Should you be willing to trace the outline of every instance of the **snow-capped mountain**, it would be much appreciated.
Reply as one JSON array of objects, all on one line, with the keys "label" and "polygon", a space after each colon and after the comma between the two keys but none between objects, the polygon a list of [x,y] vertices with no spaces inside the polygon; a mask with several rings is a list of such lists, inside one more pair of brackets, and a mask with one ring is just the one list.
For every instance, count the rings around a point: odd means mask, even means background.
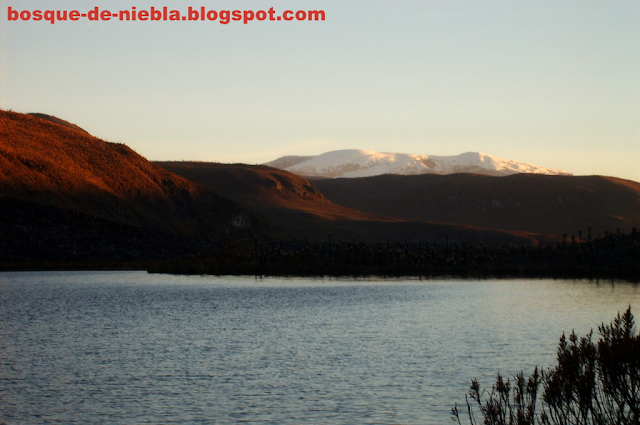
[{"label": "snow-capped mountain", "polygon": [[498,176],[503,176],[520,173],[526,173],[556,175],[572,175],[562,170],[551,169],[489,155],[477,152],[469,152],[453,156],[439,156],[396,153],[385,153],[354,149],[327,152],[314,157],[292,156],[282,157],[265,164],[276,168],[280,168],[298,175],[310,177],[324,177],[328,178],[343,177],[365,177],[386,174],[399,174],[403,175],[422,174],[438,174],[471,173]]}]

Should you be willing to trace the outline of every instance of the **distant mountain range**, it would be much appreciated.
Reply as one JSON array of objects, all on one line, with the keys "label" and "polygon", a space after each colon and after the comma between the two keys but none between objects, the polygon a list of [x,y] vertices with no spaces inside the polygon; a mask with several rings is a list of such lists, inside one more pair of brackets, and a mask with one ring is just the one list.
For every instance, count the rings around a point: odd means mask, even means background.
[{"label": "distant mountain range", "polygon": [[553,175],[572,175],[566,171],[547,168],[493,156],[478,152],[469,152],[453,156],[440,156],[397,153],[386,153],[355,149],[330,151],[316,156],[285,156],[264,164],[272,167],[282,169],[302,176],[330,178],[343,177],[349,178],[360,177],[368,177],[386,174],[413,175],[428,174],[436,174],[445,175],[457,173],[469,173],[496,176],[504,176],[522,173]]},{"label": "distant mountain range", "polygon": [[[67,121],[41,114],[31,115],[0,111],[0,268],[41,267],[109,267],[113,262],[152,261],[186,256],[195,257],[213,249],[226,251],[240,240],[249,253],[259,241],[271,247],[277,241],[355,241],[384,244],[394,242],[419,244],[423,242],[523,246],[561,240],[563,233],[581,239],[640,227],[640,183],[611,177],[556,175],[560,172],[479,154],[464,154],[457,157],[432,157],[351,150],[330,152],[316,157],[284,157],[271,163],[286,170],[263,165],[225,164],[198,162],[150,162],[125,145],[102,141]],[[316,164],[312,180],[287,171]],[[321,178],[381,172],[385,175],[345,179]],[[504,177],[478,175],[479,170],[496,175],[515,174]],[[454,170],[476,171],[464,174]]]}]

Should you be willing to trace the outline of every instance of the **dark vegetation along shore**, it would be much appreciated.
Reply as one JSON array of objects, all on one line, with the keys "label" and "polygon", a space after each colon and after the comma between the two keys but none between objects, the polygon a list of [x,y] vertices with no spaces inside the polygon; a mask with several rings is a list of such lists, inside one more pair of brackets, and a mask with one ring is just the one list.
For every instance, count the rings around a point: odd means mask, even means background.
[{"label": "dark vegetation along shore", "polygon": [[496,381],[489,390],[485,391],[477,380],[473,379],[464,407],[460,410],[456,404],[452,409],[452,419],[458,423],[499,425],[640,425],[640,338],[630,306],[623,314],[618,314],[610,324],[599,326],[600,339],[595,343],[592,339],[592,333],[579,338],[573,331],[568,337],[563,334],[560,339],[557,354],[557,364],[548,370],[540,370],[536,367],[531,376],[526,377],[522,371],[512,380],[503,378],[498,372]]},{"label": "dark vegetation along shore", "polygon": [[634,230],[631,234],[610,233],[604,238],[591,241],[547,243],[534,246],[488,245],[453,242],[385,243],[365,243],[354,240],[347,242],[332,242],[330,236],[322,241],[263,242],[258,239],[239,241],[210,253],[195,257],[169,260],[153,264],[148,271],[161,273],[235,275],[244,274],[265,275],[332,276],[381,276],[450,275],[476,277],[500,276],[515,277],[611,278],[638,281],[640,274],[640,233]]},{"label": "dark vegetation along shore", "polygon": [[312,180],[266,166],[193,162],[150,162],[126,146],[100,140],[72,123],[42,114],[31,115],[0,111],[0,270],[124,268],[176,273],[288,275],[392,275],[442,274],[480,276],[561,276],[639,279],[640,183],[608,177],[534,176],[491,177],[468,174],[445,176],[382,176],[359,179]]}]

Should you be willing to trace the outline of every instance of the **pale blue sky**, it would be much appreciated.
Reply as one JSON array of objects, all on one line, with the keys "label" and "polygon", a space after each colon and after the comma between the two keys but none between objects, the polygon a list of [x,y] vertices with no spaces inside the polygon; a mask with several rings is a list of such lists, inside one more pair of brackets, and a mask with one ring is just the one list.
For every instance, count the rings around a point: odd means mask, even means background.
[{"label": "pale blue sky", "polygon": [[[310,0],[104,1],[0,0],[0,107],[21,112],[44,112],[75,123],[102,139],[127,144],[149,159],[261,163],[288,154],[306,155],[347,148],[435,155],[453,155],[472,150],[580,174],[605,174],[640,181],[640,1],[601,0],[508,1]],[[326,22],[253,22],[248,25],[201,22],[66,22],[53,25],[43,22],[7,22],[7,6],[17,9],[130,9],[134,4],[139,9],[167,6],[184,11],[190,6],[212,9],[324,9]]]}]

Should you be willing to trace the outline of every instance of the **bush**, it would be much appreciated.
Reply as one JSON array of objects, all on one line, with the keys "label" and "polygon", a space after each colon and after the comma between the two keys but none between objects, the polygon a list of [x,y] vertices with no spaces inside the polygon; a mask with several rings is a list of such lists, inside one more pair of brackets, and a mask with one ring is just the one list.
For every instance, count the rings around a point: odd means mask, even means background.
[{"label": "bush", "polygon": [[[640,334],[636,334],[630,306],[625,313],[616,317],[611,324],[599,326],[600,339],[596,344],[592,340],[592,332],[579,339],[574,332],[567,339],[564,334],[560,338],[556,367],[540,373],[536,367],[531,377],[525,378],[523,371],[515,377],[513,384],[498,374],[496,382],[488,392],[483,391],[477,381],[473,379],[466,402],[466,415],[471,425],[477,424],[476,409],[482,417],[482,423],[489,425],[640,425]],[[461,414],[456,403],[452,410],[452,419],[461,425]],[[539,390],[541,385],[543,390],[540,395]]]}]

